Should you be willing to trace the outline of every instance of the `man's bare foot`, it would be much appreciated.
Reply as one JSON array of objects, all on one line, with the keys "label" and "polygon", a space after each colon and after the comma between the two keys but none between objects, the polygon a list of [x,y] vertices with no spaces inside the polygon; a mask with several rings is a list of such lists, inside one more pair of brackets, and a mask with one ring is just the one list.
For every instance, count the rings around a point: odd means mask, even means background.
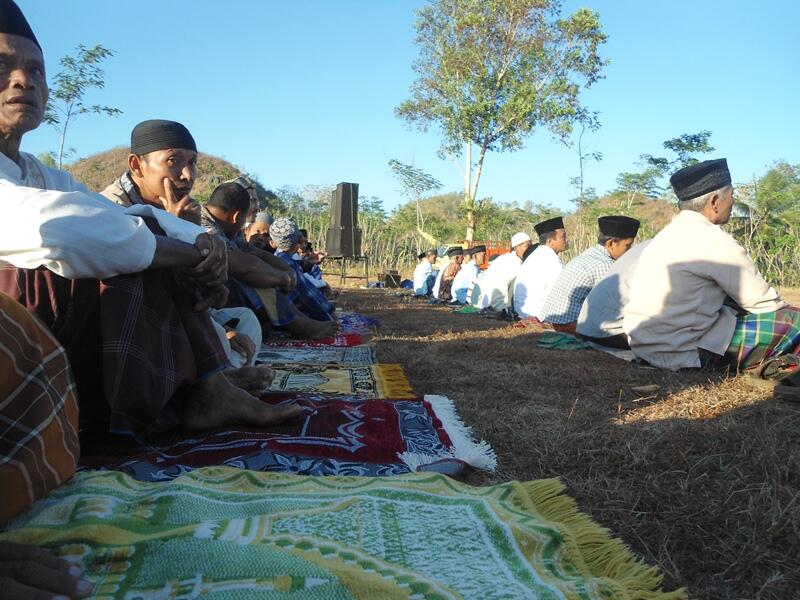
[{"label": "man's bare foot", "polygon": [[297,315],[293,322],[284,328],[296,339],[322,339],[334,336],[338,328],[338,322],[334,321],[317,321],[309,318],[303,315]]},{"label": "man's bare foot", "polygon": [[249,393],[230,382],[221,372],[196,383],[191,390],[184,411],[183,420],[184,426],[188,429],[196,430],[233,425],[266,426],[292,420],[302,414],[302,407],[295,405],[285,405],[277,406],[266,403],[253,397]]},{"label": "man's bare foot", "polygon": [[246,366],[236,369],[229,369],[224,371],[225,377],[234,385],[249,392],[258,398],[262,392],[269,387],[273,379],[274,373],[272,369],[266,365],[257,365],[255,366]]}]

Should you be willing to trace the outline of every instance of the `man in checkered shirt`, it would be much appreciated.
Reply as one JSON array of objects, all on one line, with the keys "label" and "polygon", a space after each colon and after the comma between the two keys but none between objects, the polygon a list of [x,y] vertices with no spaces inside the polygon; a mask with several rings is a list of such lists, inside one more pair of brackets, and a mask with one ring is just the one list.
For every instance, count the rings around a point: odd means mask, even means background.
[{"label": "man in checkered shirt", "polygon": [[614,262],[630,249],[636,236],[640,224],[638,220],[623,216],[605,216],[598,219],[599,232],[598,243],[575,258],[564,267],[552,287],[538,317],[540,321],[552,323],[557,330],[574,333],[577,321],[583,302],[596,283],[601,280]]}]

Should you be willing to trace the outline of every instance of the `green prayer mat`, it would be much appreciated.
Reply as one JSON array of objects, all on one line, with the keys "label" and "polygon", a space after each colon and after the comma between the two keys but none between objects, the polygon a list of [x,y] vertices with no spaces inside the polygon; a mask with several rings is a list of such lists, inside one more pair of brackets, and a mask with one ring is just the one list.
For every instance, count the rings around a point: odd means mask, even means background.
[{"label": "green prayer mat", "polygon": [[465,305],[460,308],[456,310],[453,310],[454,314],[476,314],[480,312],[480,309],[470,305]]},{"label": "green prayer mat", "polygon": [[225,467],[201,468],[167,483],[142,483],[119,472],[83,472],[12,522],[0,539],[43,545],[85,566],[96,598],[322,599],[537,599],[672,600],[685,597],[683,591],[661,592],[659,571],[637,561],[625,547],[578,510],[557,480],[506,483],[489,487],[472,487],[436,474],[413,474],[386,478],[312,477],[246,471]]},{"label": "green prayer mat", "polygon": [[581,340],[569,334],[560,332],[546,332],[541,334],[537,343],[538,347],[555,350],[591,349],[593,346],[589,343]]}]

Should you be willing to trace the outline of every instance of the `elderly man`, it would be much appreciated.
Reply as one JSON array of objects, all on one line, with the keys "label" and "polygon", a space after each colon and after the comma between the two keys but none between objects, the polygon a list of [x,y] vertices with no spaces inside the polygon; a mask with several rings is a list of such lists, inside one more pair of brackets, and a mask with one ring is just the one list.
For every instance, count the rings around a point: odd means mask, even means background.
[{"label": "elderly man", "polygon": [[461,269],[456,276],[453,282],[452,289],[452,293],[454,301],[460,304],[469,304],[474,286],[477,282],[480,269],[479,265],[484,262],[486,253],[486,248],[483,244],[469,249],[465,252],[466,258],[462,265]]},{"label": "elderly man", "polygon": [[551,323],[556,330],[574,333],[578,316],[582,305],[591,290],[604,276],[613,263],[626,253],[632,246],[639,228],[639,220],[620,215],[618,216],[603,216],[598,219],[599,236],[597,245],[591,247],[569,262],[561,271],[552,286],[537,318],[541,321]]},{"label": "elderly man", "polygon": [[[20,9],[10,0],[0,0],[0,189],[5,209],[15,218],[0,220],[0,259],[9,264],[0,273],[0,289],[39,316],[70,357],[82,417],[110,416],[112,428],[127,431],[151,431],[178,417],[188,428],[204,428],[234,423],[267,424],[300,413],[297,407],[274,409],[233,384],[220,372],[225,360],[205,308],[224,299],[225,248],[198,227],[150,207],[120,208],[74,181],[67,173],[46,167],[29,154],[19,151],[23,136],[41,124],[48,95],[42,50]],[[31,546],[4,543],[0,545],[0,586],[6,599],[61,596],[86,597],[92,586],[79,580],[81,569]],[[186,268],[194,294],[187,294],[185,285],[179,285],[172,270]],[[0,404],[7,410],[20,388],[6,390]],[[68,477],[69,469],[51,463],[44,468]],[[23,433],[26,440],[44,432],[43,427]],[[58,394],[72,389],[62,382],[53,389]],[[66,416],[76,430],[75,413]],[[45,359],[29,353],[27,360]],[[52,351],[46,358],[56,364]],[[181,391],[180,403],[173,397]]]},{"label": "elderly man", "polygon": [[327,322],[335,326],[335,321],[333,315],[335,309],[334,305],[327,300],[322,292],[307,282],[303,276],[302,270],[293,257],[297,250],[301,236],[300,230],[294,221],[286,217],[280,217],[274,221],[270,229],[270,237],[276,248],[275,256],[294,269],[297,279],[297,293],[293,299],[299,309],[307,316],[318,321]]},{"label": "elderly man", "polygon": [[539,237],[539,245],[525,260],[520,269],[514,288],[514,309],[520,317],[534,317],[538,318],[542,307],[551,289],[562,269],[562,264],[558,255],[568,249],[569,245],[562,217],[556,217],[541,222],[533,227]]},{"label": "elderly man", "polygon": [[780,377],[797,368],[800,339],[800,312],[783,301],[777,291],[765,281],[745,249],[720,227],[729,221],[733,205],[733,189],[726,159],[702,161],[678,171],[669,180],[679,200],[679,214],[656,236],[642,253],[631,282],[630,299],[624,311],[623,327],[630,339],[630,347],[638,357],[655,366],[672,370],[705,366],[732,365],[744,370],[756,370],[762,375]]},{"label": "elderly man", "polygon": [[421,252],[418,256],[419,263],[414,270],[413,278],[414,292],[415,296],[422,296],[424,297],[432,295],[433,286],[437,277],[437,272],[432,268],[437,259],[437,251],[434,249],[430,249],[424,252]]},{"label": "elderly man", "polygon": [[[67,351],[76,381],[82,416],[85,420],[110,419],[113,431],[146,432],[179,422],[190,428],[205,428],[234,422],[269,423],[296,412],[269,408],[229,381],[220,370],[228,364],[205,308],[224,301],[227,257],[223,246],[198,227],[148,206],[121,209],[73,180],[68,174],[44,166],[32,156],[19,151],[23,135],[40,125],[48,95],[41,48],[14,2],[3,2],[0,36],[0,182],[5,207],[16,216],[0,223],[0,259],[12,265],[0,270],[0,289],[36,313]],[[187,278],[178,279],[175,268],[187,268]],[[179,391],[183,392],[181,404],[173,401]]]},{"label": "elderly man", "polygon": [[511,243],[511,252],[498,257],[492,262],[480,281],[475,287],[474,293],[475,299],[473,305],[480,309],[490,307],[496,311],[511,310],[512,291],[522,263],[522,257],[531,245],[531,238],[527,233],[519,232],[512,236]]},{"label": "elderly man", "polygon": [[245,228],[244,234],[247,241],[251,246],[265,251],[273,254],[275,249],[271,246],[269,236],[269,229],[274,219],[269,213],[262,211],[256,214],[253,222]]}]

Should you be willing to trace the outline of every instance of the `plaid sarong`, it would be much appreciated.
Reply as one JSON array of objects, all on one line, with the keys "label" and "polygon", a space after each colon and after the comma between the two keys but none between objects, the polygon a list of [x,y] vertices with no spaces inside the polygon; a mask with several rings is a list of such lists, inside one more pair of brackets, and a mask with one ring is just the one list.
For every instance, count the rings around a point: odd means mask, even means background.
[{"label": "plaid sarong", "polygon": [[[176,269],[157,269],[109,278],[101,281],[90,279],[68,280],[41,267],[34,270],[14,268],[10,265],[0,269],[0,292],[6,293],[40,318],[67,352],[77,386],[82,425],[105,421],[111,416],[111,430],[123,433],[147,433],[177,425],[179,406],[171,407],[177,392],[192,384],[198,377],[216,372],[227,366],[228,362],[208,313],[194,311],[194,298]],[[156,235],[164,233],[153,219],[144,218],[145,223]]]},{"label": "plaid sarong", "polygon": [[738,318],[734,333],[726,353],[726,358],[735,363],[740,370],[758,369],[765,361],[784,355],[800,355],[800,309],[793,307],[787,307],[774,312],[759,314],[748,314]]},{"label": "plaid sarong", "polygon": [[0,525],[36,501],[74,475],[79,452],[78,433],[78,411],[73,382],[66,355],[51,333],[23,307],[8,296],[0,294],[0,487],[3,496],[0,505]]}]

